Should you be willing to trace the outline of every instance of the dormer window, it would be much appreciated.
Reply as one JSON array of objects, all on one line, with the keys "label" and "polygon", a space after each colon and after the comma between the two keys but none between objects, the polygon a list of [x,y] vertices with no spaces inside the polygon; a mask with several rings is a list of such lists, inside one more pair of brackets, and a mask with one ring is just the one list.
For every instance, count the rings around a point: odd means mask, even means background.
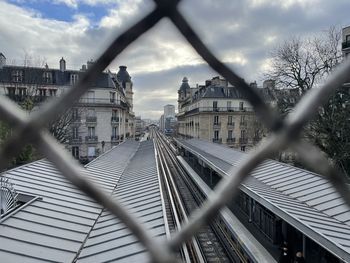
[{"label": "dormer window", "polygon": [[21,70],[15,70],[13,71],[12,72],[12,81],[15,82],[23,82],[23,71]]},{"label": "dormer window", "polygon": [[78,81],[78,74],[74,74],[74,73],[70,75],[70,83],[71,85],[75,85]]},{"label": "dormer window", "polygon": [[44,83],[51,84],[52,82],[52,72],[44,72],[43,75],[43,81]]}]

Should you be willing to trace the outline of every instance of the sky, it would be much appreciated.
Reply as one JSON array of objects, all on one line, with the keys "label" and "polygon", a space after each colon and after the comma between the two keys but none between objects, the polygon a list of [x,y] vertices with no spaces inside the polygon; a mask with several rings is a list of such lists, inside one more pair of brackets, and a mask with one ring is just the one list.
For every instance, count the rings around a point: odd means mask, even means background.
[{"label": "sky", "polygon": [[[271,51],[293,36],[307,37],[323,33],[331,26],[342,27],[350,25],[350,0],[182,0],[178,8],[199,34],[205,44],[224,62],[248,82],[256,81],[261,85],[264,73],[268,70]],[[155,7],[151,0],[0,0],[0,51],[6,56],[8,64],[23,65],[24,58],[29,59],[34,66],[46,62],[50,68],[59,68],[59,58],[64,57],[67,63],[67,68],[77,70],[90,59],[95,59],[110,42],[114,38]],[[177,108],[177,92],[185,75],[188,79],[191,87],[219,75],[208,66],[179,33],[169,20],[164,19],[130,46],[109,65],[108,69],[117,73],[119,65],[126,65],[134,83],[134,110],[136,115],[145,118],[158,119],[162,113],[164,104],[174,104]]]}]

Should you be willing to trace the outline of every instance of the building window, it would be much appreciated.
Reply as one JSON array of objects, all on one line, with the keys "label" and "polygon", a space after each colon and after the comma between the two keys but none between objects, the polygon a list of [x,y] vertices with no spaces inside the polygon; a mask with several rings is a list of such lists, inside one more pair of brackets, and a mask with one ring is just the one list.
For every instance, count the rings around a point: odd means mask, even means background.
[{"label": "building window", "polygon": [[118,128],[116,127],[112,127],[112,137],[115,138],[117,137],[118,133]]},{"label": "building window", "polygon": [[346,35],[346,42],[349,43],[350,43],[350,35]]},{"label": "building window", "polygon": [[214,132],[214,139],[217,140],[219,139],[219,132],[220,131],[216,130]]},{"label": "building window", "polygon": [[233,137],[233,130],[228,130],[228,139],[232,139]]},{"label": "building window", "polygon": [[77,159],[79,158],[79,147],[78,146],[74,146],[73,148],[72,146],[72,156]]},{"label": "building window", "polygon": [[244,110],[244,102],[239,102],[239,110]]},{"label": "building window", "polygon": [[219,117],[220,116],[216,115],[214,117],[214,125],[218,125],[219,123]]},{"label": "building window", "polygon": [[77,139],[78,137],[78,127],[73,127],[72,131],[72,135],[73,139]]},{"label": "building window", "polygon": [[234,116],[230,115],[228,117],[228,125],[234,125],[233,122],[233,117]]},{"label": "building window", "polygon": [[242,139],[246,138],[246,130],[241,130],[241,137]]},{"label": "building window", "polygon": [[111,103],[115,103],[115,96],[116,96],[115,92],[110,92],[110,101]]},{"label": "building window", "polygon": [[218,105],[217,101],[213,101],[213,111],[218,111]]},{"label": "building window", "polygon": [[232,102],[231,101],[227,101],[227,109],[228,111],[232,111]]},{"label": "building window", "polygon": [[51,84],[52,82],[52,72],[44,72],[43,75],[43,81],[44,83]]},{"label": "building window", "polygon": [[12,73],[12,81],[15,82],[23,82],[23,71],[21,70],[14,70]]},{"label": "building window", "polygon": [[88,127],[88,137],[90,137],[90,138],[95,136],[95,127]]},{"label": "building window", "polygon": [[70,77],[70,83],[71,85],[75,85],[78,81],[78,74],[71,74]]}]

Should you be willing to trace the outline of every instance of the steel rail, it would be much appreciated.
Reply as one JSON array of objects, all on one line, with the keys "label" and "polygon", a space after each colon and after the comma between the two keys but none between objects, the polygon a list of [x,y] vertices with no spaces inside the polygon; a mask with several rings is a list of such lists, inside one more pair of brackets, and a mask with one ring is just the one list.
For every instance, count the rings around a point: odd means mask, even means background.
[{"label": "steel rail", "polygon": [[[156,132],[156,136],[155,143],[156,144],[161,156],[163,164],[167,172],[163,174],[168,175],[165,178],[169,190],[169,194],[175,198],[177,206],[177,210],[181,215],[182,223],[187,222],[188,222],[188,220],[187,213],[185,208],[181,197],[177,189],[177,187],[173,179],[172,172],[171,172],[164,152],[167,149],[165,144],[160,141],[159,138],[158,134]],[[198,246],[198,242],[193,236],[189,245],[190,247],[194,247],[190,250],[194,252],[192,252],[192,256],[197,259],[195,262],[206,262],[206,261],[202,255],[202,252],[199,245]],[[180,228],[181,230],[181,225]]]}]

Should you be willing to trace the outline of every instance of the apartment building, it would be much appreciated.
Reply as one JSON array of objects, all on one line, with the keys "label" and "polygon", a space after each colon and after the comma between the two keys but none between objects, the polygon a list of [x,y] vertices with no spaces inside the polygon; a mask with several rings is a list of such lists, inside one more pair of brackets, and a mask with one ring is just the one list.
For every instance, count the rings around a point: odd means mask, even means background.
[{"label": "apartment building", "polygon": [[178,122],[178,135],[182,137],[191,138],[197,138],[218,143],[228,144],[231,147],[238,148],[244,151],[260,141],[262,134],[262,129],[260,124],[256,119],[252,106],[243,97],[237,88],[228,85],[227,81],[219,77],[215,77],[205,82],[205,85],[198,85],[194,88],[191,88],[185,76],[178,91],[178,112],[177,116]]},{"label": "apartment building", "polygon": [[342,28],[342,49],[343,55],[344,57],[348,57],[350,53],[350,26],[349,26]]},{"label": "apartment building", "polygon": [[[87,92],[77,101],[73,108],[66,113],[69,120],[68,134],[62,141],[75,158],[79,159],[84,162],[92,159],[128,138],[134,136],[133,90],[132,92],[133,85],[126,66],[120,66],[118,73],[113,73],[109,71],[101,73],[95,81],[89,85]],[[50,68],[47,64],[44,68],[7,65],[5,55],[0,52],[0,94],[4,95],[21,104],[31,103],[27,109],[34,110],[38,109],[45,102],[60,96],[73,87],[85,72],[94,62],[90,61],[79,70],[68,70],[66,67],[66,61],[62,58],[59,62],[59,69]]]}]

